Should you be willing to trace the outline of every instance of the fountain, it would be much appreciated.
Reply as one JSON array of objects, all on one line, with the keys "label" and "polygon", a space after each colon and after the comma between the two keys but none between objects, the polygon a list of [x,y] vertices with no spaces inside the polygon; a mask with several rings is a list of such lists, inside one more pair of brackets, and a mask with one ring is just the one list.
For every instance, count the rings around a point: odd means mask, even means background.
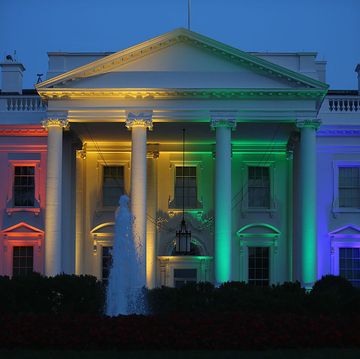
[{"label": "fountain", "polygon": [[112,257],[112,266],[110,272],[107,293],[106,314],[112,316],[134,314],[145,314],[145,303],[141,277],[141,268],[146,264],[141,262],[138,254],[139,250],[135,245],[133,233],[133,217],[129,209],[129,199],[127,195],[122,195],[119,200],[119,206],[115,214],[115,233]]}]

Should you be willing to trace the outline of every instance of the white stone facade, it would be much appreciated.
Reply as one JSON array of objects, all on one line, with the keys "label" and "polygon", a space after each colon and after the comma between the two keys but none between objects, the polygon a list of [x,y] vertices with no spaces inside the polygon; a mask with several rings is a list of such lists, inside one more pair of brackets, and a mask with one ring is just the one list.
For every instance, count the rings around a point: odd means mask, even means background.
[{"label": "white stone facade", "polygon": [[[2,90],[0,98],[0,166],[2,170],[0,204],[3,214],[0,224],[0,274],[12,275],[16,256],[12,247],[33,246],[34,269],[50,276],[62,272],[95,275],[101,279],[107,269],[106,247],[112,246],[115,204],[111,205],[111,182],[117,180],[122,192],[130,195],[137,242],[145,262],[143,280],[148,287],[163,285],[171,286],[191,280],[219,283],[231,280],[271,284],[298,280],[308,288],[321,276],[330,273],[339,274],[341,248],[360,248],[360,180],[356,183],[358,168],[360,174],[360,95],[355,91],[333,91],[325,83],[325,62],[316,60],[316,53],[246,53],[185,29],[179,29],[116,53],[49,53],[49,69],[46,81],[36,85],[36,92],[16,93]],[[181,219],[177,185],[182,166],[182,128],[187,133],[185,166],[189,172],[185,220],[192,233],[192,256],[174,256],[174,241]],[[16,167],[35,167],[35,190],[31,186],[16,189],[16,173],[11,171],[11,164]],[[19,206],[11,202],[12,193],[21,196],[21,190],[36,194],[37,200],[30,206]],[[352,193],[357,199],[344,199],[344,193]]]}]

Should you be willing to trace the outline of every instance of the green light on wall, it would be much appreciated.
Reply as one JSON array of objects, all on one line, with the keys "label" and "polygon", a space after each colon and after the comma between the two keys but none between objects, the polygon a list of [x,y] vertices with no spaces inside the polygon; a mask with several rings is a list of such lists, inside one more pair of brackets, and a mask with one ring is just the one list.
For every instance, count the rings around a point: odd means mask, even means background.
[{"label": "green light on wall", "polygon": [[217,213],[216,215],[218,216],[217,227],[215,228],[217,241],[215,243],[215,257],[217,258],[215,272],[216,270],[216,278],[219,283],[226,282],[231,280],[231,223],[229,217],[224,213]]},{"label": "green light on wall", "polygon": [[313,283],[316,279],[316,262],[317,262],[316,240],[313,239],[316,238],[316,225],[313,218],[314,218],[310,210],[305,215],[303,221],[304,222],[303,227],[302,257],[303,277],[303,281],[305,285]]}]

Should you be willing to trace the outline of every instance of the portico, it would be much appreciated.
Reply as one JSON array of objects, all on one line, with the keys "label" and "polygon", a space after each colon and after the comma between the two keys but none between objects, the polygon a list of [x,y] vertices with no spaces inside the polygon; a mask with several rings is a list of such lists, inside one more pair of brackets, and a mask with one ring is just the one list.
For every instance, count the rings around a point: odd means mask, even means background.
[{"label": "portico", "polygon": [[[288,240],[290,231],[302,248],[301,257],[295,258],[295,278],[285,276],[275,279],[281,281],[299,279],[306,285],[311,285],[316,279],[316,203],[315,196],[316,122],[318,107],[328,88],[322,82],[183,29],[179,29],[134,47],[108,56],[53,77],[37,86],[38,93],[48,102],[48,117],[45,123],[48,130],[48,163],[45,243],[46,257],[46,274],[54,275],[63,271],[61,257],[67,254],[61,251],[61,208],[68,205],[62,201],[64,187],[61,183],[62,173],[62,130],[69,123],[74,140],[81,142],[83,154],[76,161],[73,182],[77,189],[74,247],[78,273],[89,273],[101,276],[102,248],[112,245],[111,231],[101,233],[100,228],[112,227],[115,206],[104,206],[103,199],[105,175],[104,168],[121,167],[116,176],[125,193],[130,193],[136,245],[144,262],[143,282],[150,287],[162,284],[162,278],[174,278],[173,268],[201,270],[206,267],[207,275],[197,273],[197,277],[219,283],[242,278],[241,247],[236,235],[238,230],[248,224],[262,222],[277,228],[277,249],[280,259],[274,262],[280,272],[287,273]],[[181,130],[187,128],[188,138],[186,167],[194,169],[189,177],[189,193],[195,198],[186,212],[194,238],[194,255],[192,260],[181,261],[173,256],[171,250],[179,218],[176,203],[176,168],[180,166],[181,146]],[[302,231],[294,234],[283,219],[289,216],[286,191],[281,184],[287,171],[286,148],[288,140],[298,126],[301,132],[299,189],[303,199],[300,205],[298,222]],[[250,193],[269,193],[265,205],[252,204],[249,198],[250,169],[267,168],[263,171],[262,190],[255,181]],[[152,147],[156,146],[156,166],[149,165],[146,158]],[[63,114],[54,121],[55,113]],[[59,61],[62,54],[54,55]],[[264,185],[270,181],[269,188]]]}]

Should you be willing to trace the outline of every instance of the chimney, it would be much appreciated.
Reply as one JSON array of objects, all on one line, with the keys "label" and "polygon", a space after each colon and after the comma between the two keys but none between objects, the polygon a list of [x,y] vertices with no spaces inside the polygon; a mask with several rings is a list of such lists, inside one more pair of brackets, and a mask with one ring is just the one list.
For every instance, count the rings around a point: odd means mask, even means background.
[{"label": "chimney", "polygon": [[358,64],[355,69],[355,73],[356,71],[358,75],[358,93],[360,96],[360,64]]},{"label": "chimney", "polygon": [[16,61],[12,55],[7,55],[2,63],[0,63],[1,71],[2,89],[1,87],[2,92],[22,94],[23,74],[25,70],[24,66]]}]

